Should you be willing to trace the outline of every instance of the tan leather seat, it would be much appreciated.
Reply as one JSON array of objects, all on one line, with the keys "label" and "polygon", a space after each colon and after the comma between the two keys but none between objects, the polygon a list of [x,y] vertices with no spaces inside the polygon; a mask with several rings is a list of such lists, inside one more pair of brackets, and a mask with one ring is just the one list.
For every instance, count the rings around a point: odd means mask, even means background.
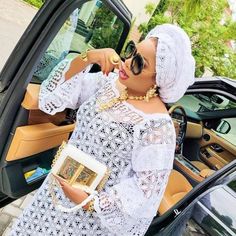
[{"label": "tan leather seat", "polygon": [[192,164],[200,170],[207,169],[209,169],[209,166],[208,166],[202,162],[200,161],[191,161]]},{"label": "tan leather seat", "polygon": [[175,170],[172,170],[170,175],[169,178],[167,186],[162,200],[159,207],[158,211],[159,215],[162,215],[163,214],[174,205],[184,197],[187,193],[191,191],[192,187],[190,183],[188,181],[182,174]]}]

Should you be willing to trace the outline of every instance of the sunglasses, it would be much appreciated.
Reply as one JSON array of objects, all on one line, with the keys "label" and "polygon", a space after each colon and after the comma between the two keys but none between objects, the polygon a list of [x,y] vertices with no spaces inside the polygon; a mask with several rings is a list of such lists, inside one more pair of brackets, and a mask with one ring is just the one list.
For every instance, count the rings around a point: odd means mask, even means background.
[{"label": "sunglasses", "polygon": [[124,59],[130,59],[132,57],[130,68],[130,69],[134,75],[138,75],[142,72],[145,63],[143,58],[140,53],[137,53],[137,49],[135,44],[133,40],[129,41],[124,51]]}]

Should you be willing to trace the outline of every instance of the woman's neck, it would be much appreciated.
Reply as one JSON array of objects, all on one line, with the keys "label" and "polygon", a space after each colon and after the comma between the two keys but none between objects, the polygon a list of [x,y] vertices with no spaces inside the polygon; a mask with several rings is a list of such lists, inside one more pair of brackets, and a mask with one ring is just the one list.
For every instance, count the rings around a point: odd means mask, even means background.
[{"label": "woman's neck", "polygon": [[129,96],[145,96],[146,94],[147,93],[140,92],[127,88],[127,92]]}]

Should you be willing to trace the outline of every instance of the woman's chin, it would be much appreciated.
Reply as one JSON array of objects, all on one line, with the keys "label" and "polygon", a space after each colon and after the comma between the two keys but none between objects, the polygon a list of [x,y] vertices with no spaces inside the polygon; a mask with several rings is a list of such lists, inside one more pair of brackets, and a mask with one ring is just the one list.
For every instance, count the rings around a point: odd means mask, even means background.
[{"label": "woman's chin", "polygon": [[119,75],[119,81],[121,84],[126,86],[127,82],[127,80],[123,80]]}]

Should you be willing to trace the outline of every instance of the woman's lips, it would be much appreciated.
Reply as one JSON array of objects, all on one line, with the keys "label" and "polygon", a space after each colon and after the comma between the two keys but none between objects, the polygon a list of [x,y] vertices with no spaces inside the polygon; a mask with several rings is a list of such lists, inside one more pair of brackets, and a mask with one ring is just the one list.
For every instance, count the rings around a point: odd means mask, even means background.
[{"label": "woman's lips", "polygon": [[127,80],[129,77],[126,73],[124,69],[120,69],[119,71],[119,75],[122,80]]}]

